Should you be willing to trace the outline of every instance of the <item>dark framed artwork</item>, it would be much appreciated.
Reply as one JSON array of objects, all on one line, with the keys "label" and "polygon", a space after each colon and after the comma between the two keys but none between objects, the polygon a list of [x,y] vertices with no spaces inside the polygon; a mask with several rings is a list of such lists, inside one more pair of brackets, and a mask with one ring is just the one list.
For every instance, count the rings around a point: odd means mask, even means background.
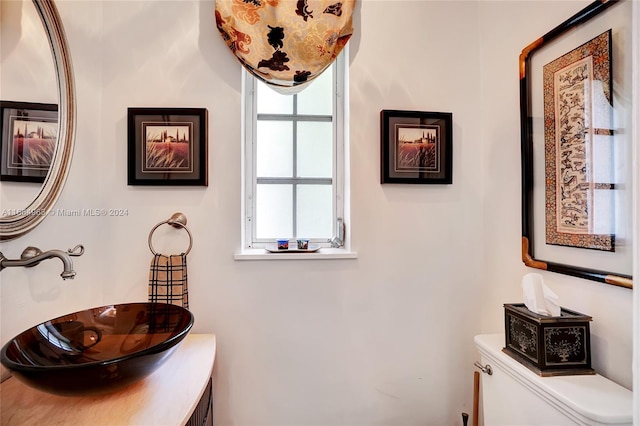
[{"label": "dark framed artwork", "polygon": [[382,110],[380,114],[381,126],[381,183],[424,184],[452,184],[452,113],[444,112],[428,112],[393,110]]},{"label": "dark framed artwork", "polygon": [[128,108],[128,185],[181,185],[208,186],[207,158],[207,110],[200,108]]},{"label": "dark framed artwork", "polygon": [[5,101],[0,101],[0,132],[1,136],[0,147],[1,152],[0,171],[0,180],[5,181],[30,182],[40,183],[44,182],[54,156],[57,141],[58,127],[58,105],[52,104]]},{"label": "dark framed artwork", "polygon": [[527,266],[625,287],[632,287],[633,252],[631,229],[633,166],[631,160],[632,141],[630,136],[631,107],[625,99],[631,93],[631,33],[629,28],[630,5],[611,0],[607,2],[595,1],[526,47],[520,55],[520,94],[522,173],[522,260]]}]

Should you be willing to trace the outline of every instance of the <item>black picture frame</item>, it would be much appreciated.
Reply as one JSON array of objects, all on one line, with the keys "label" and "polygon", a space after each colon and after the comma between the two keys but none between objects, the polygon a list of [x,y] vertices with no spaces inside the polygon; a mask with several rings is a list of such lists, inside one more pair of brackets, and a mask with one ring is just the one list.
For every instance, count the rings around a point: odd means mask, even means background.
[{"label": "black picture frame", "polygon": [[[618,0],[598,1],[593,2],[524,48],[519,56],[520,89],[521,153],[522,193],[522,241],[521,250],[523,263],[529,267],[628,288],[632,288],[632,275],[607,268],[608,265],[620,265],[612,260],[614,256],[626,256],[631,259],[630,238],[615,250],[592,247],[572,243],[569,236],[565,242],[554,241],[553,233],[548,230],[549,223],[558,223],[556,218],[549,219],[556,212],[548,206],[555,206],[553,192],[549,191],[549,169],[555,167],[555,163],[549,159],[562,158],[562,145],[556,147],[550,156],[549,136],[561,140],[554,134],[555,118],[547,113],[549,101],[540,99],[545,91],[551,90],[555,94],[555,87],[549,88],[549,76],[543,77],[543,64],[551,58],[559,60],[575,51],[581,50],[601,32],[610,34],[613,19],[594,19],[617,4]],[[621,189],[626,185],[597,183],[605,189]],[[545,64],[553,70],[553,60]],[[541,104],[546,108],[543,116],[540,112]],[[618,130],[611,130],[606,135],[614,135]],[[623,38],[614,36],[614,40],[621,42]],[[614,52],[613,57],[622,57]],[[566,45],[572,47],[559,50]],[[612,232],[608,237],[616,237]],[[593,125],[595,135],[597,126]],[[599,250],[610,250],[605,253]],[[610,93],[615,89],[610,87]]]},{"label": "black picture frame", "polygon": [[453,163],[452,150],[452,113],[446,112],[431,112],[396,110],[382,110],[380,114],[381,130],[381,183],[416,184],[451,184],[453,175],[452,168]]},{"label": "black picture frame", "polygon": [[208,186],[208,161],[207,157],[208,147],[208,111],[203,108],[137,108],[129,107],[128,112],[128,185],[193,186]]},{"label": "black picture frame", "polygon": [[9,101],[0,101],[0,181],[43,183],[49,171],[54,155],[57,142],[58,128],[58,104]]}]

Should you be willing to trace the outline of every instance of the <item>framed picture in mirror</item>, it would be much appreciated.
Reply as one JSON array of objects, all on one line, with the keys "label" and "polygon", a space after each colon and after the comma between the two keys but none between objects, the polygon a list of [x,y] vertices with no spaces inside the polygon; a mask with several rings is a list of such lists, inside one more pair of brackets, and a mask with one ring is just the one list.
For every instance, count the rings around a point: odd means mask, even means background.
[{"label": "framed picture in mirror", "polygon": [[207,186],[207,110],[202,108],[128,108],[128,185],[180,185]]},{"label": "framed picture in mirror", "polygon": [[632,106],[629,101],[632,88],[632,65],[631,3],[596,0],[524,48],[520,56],[520,97],[522,185],[522,260],[527,266],[600,282],[631,288],[633,263],[632,212],[633,170],[632,155]]},{"label": "framed picture in mirror", "polygon": [[58,128],[58,105],[52,104],[6,101],[0,101],[0,151],[0,180],[5,181],[28,182],[43,183],[50,168],[56,148]]}]

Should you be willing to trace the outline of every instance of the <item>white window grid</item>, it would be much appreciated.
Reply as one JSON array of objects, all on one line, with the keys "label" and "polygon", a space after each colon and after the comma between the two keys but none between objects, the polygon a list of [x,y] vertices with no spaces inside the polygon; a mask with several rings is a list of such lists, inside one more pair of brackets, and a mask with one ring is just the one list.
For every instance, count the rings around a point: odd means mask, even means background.
[{"label": "white window grid", "polygon": [[[345,59],[347,55],[346,48],[337,58],[332,69],[335,94],[333,101],[332,115],[323,115],[297,114],[297,98],[294,94],[293,114],[257,114],[257,79],[243,68],[244,118],[243,128],[244,132],[243,163],[244,188],[243,207],[244,217],[243,240],[245,248],[264,248],[267,244],[275,242],[270,239],[261,239],[256,237],[255,204],[255,196],[258,184],[293,184],[293,213],[292,234],[295,239],[296,219],[296,185],[313,184],[332,185],[332,201],[333,223],[332,236],[328,238],[313,238],[309,242],[326,247],[344,244],[344,226],[345,158],[345,140],[346,136],[345,117],[347,112],[346,103],[347,68]],[[292,121],[294,127],[293,138],[293,177],[256,177],[257,160],[256,156],[257,140],[256,129],[258,120]],[[332,178],[296,177],[296,124],[303,121],[322,122],[334,122],[332,134],[333,146]]]}]

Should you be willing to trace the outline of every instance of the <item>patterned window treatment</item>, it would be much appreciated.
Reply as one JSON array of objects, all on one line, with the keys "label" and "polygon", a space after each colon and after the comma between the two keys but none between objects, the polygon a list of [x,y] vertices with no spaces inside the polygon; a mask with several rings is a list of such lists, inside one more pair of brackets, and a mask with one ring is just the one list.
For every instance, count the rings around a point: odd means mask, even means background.
[{"label": "patterned window treatment", "polygon": [[356,0],[216,0],[215,11],[216,25],[226,43],[232,52],[250,73],[280,93],[291,94],[299,92],[328,67],[342,50],[353,33],[352,15]]}]

